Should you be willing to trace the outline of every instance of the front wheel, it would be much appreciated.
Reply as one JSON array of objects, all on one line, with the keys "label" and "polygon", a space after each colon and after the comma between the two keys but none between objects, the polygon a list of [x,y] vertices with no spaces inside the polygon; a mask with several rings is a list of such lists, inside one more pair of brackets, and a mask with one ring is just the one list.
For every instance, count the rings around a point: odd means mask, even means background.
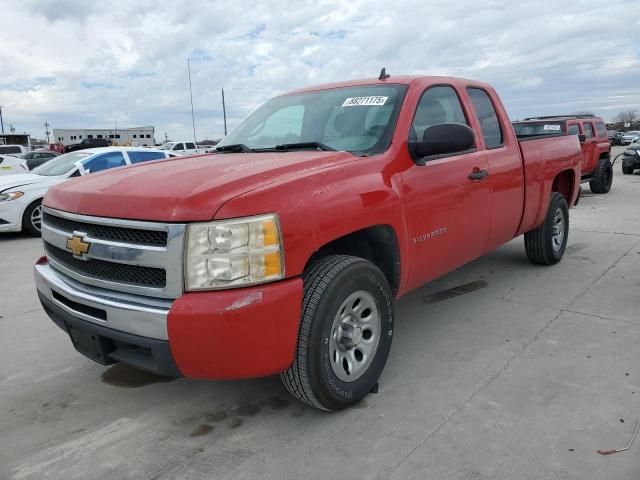
[{"label": "front wheel", "polygon": [[288,391],[298,399],[316,408],[331,411],[343,409],[356,403],[366,396],[375,385],[385,365],[391,345],[393,329],[393,296],[387,280],[379,268],[365,259],[342,255],[332,255],[319,260],[303,275],[304,292],[297,348],[292,366],[280,375]]},{"label": "front wheel", "polygon": [[23,230],[31,236],[41,236],[42,220],[42,212],[41,199],[40,199],[33,202],[28,206],[23,215],[22,224]]},{"label": "front wheel", "polygon": [[553,192],[551,198],[547,214],[543,223],[537,228],[525,233],[525,251],[531,263],[542,265],[552,265],[560,261],[564,254],[568,238],[569,224],[569,213],[567,201],[563,195],[557,192]]},{"label": "front wheel", "polygon": [[596,167],[593,178],[589,183],[591,190],[594,194],[605,194],[609,192],[611,188],[613,179],[613,170],[611,162],[608,158],[601,158]]}]

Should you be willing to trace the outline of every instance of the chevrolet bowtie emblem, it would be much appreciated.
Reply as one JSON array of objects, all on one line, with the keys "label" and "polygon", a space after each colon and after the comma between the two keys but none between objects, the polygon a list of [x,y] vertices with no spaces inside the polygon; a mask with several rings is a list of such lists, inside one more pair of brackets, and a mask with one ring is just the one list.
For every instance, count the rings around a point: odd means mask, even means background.
[{"label": "chevrolet bowtie emblem", "polygon": [[83,255],[88,253],[91,245],[91,243],[84,241],[84,235],[75,234],[67,240],[66,245],[67,249],[73,253],[74,257],[79,258],[84,260]]}]

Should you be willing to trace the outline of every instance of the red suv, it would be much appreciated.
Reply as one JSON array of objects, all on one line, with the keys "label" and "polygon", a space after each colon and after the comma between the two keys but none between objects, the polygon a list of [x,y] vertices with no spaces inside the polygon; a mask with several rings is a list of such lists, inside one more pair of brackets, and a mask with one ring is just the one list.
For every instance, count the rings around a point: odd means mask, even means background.
[{"label": "red suv", "polygon": [[593,193],[600,194],[608,193],[611,188],[613,177],[612,165],[610,159],[610,153],[611,147],[609,142],[605,125],[602,118],[591,115],[565,115],[561,116],[548,116],[525,118],[524,121],[513,122],[514,129],[519,137],[524,137],[548,135],[578,135],[580,140],[582,153],[581,176],[581,183],[588,182]]}]

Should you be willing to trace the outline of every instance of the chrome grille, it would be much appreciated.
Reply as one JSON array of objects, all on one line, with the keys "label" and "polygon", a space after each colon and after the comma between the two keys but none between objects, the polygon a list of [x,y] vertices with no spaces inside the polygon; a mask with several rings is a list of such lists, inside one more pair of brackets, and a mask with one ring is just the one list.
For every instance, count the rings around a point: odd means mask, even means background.
[{"label": "chrome grille", "polygon": [[[183,291],[183,273],[182,265],[185,224],[177,224],[135,221],[73,214],[43,207],[42,235],[46,254],[51,267],[77,281],[102,288],[136,294],[170,299],[179,297]],[[90,245],[87,252],[75,257],[66,244],[74,235]]]},{"label": "chrome grille", "polygon": [[166,285],[166,271],[161,268],[146,267],[116,263],[112,262],[94,259],[86,261],[75,258],[72,253],[49,244],[45,242],[45,250],[48,256],[54,258],[57,262],[74,271],[96,279],[157,288],[164,288]]},{"label": "chrome grille", "polygon": [[51,226],[57,229],[68,232],[80,231],[90,235],[95,238],[136,244],[158,246],[166,246],[167,242],[167,232],[110,226],[77,221],[55,216],[48,213],[44,213],[43,220]]}]

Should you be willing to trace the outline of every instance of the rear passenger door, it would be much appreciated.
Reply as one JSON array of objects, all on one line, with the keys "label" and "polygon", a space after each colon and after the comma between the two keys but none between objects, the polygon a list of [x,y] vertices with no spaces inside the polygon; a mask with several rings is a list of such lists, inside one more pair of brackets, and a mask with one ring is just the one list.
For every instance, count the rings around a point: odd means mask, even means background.
[{"label": "rear passenger door", "polygon": [[498,107],[494,102],[490,93],[484,89],[476,86],[467,86],[467,92],[473,106],[480,130],[480,146],[484,151],[488,162],[490,175],[487,180],[491,189],[491,225],[489,237],[485,251],[496,248],[514,237],[522,217],[524,197],[524,182],[520,152],[517,144],[508,142],[504,133],[506,128],[499,119],[506,118],[506,113],[498,114]]},{"label": "rear passenger door", "polygon": [[[469,174],[483,172],[488,173],[488,164],[484,152],[475,151],[428,158],[424,166],[414,165],[402,173],[403,196],[407,226],[411,245],[410,287],[414,287],[451,270],[479,256],[483,253],[489,233],[490,223],[490,185],[487,178],[472,179]],[[469,124],[467,112],[463,108],[459,93],[453,85],[435,85],[424,90],[416,108],[408,140],[422,139],[425,130],[432,126],[451,122]]]}]

